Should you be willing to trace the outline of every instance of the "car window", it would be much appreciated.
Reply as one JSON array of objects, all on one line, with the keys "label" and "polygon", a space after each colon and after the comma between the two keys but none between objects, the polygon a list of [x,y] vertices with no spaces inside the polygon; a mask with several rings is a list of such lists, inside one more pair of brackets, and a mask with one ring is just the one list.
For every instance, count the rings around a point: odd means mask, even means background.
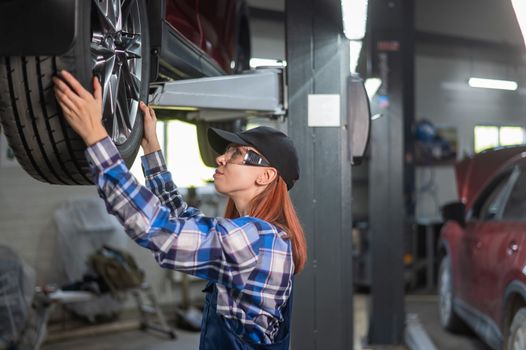
[{"label": "car window", "polygon": [[524,167],[520,170],[520,174],[517,179],[514,185],[504,209],[503,216],[503,220],[511,220],[515,221],[518,220],[522,221],[526,221],[526,168]]},{"label": "car window", "polygon": [[507,190],[511,172],[510,172],[500,177],[489,186],[487,188],[483,193],[477,202],[474,207],[474,213],[473,217],[479,220],[492,220],[496,219],[502,207],[504,198],[508,194]]}]

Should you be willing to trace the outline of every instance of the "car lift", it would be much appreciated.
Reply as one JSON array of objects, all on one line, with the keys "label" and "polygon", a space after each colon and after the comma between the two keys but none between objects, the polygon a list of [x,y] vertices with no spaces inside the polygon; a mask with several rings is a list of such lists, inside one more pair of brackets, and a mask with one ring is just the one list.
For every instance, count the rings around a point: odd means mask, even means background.
[{"label": "car lift", "polygon": [[191,116],[197,120],[213,121],[222,121],[247,116],[268,116],[276,118],[285,115],[287,109],[285,75],[282,68],[270,68],[269,67],[247,71],[240,74],[190,79],[151,84],[150,105],[155,109],[165,110],[184,111],[189,113],[198,112]]}]

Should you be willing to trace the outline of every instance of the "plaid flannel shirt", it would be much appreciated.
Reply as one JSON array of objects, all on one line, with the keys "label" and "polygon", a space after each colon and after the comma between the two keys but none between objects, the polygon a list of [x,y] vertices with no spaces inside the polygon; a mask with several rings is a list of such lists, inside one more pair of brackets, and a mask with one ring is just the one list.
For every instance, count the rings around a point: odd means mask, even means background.
[{"label": "plaid flannel shirt", "polygon": [[217,311],[225,317],[240,322],[248,339],[261,343],[271,343],[279,330],[283,317],[281,310],[288,300],[292,287],[293,264],[291,242],[285,238],[285,233],[277,227],[257,218],[247,216],[233,219],[205,217],[197,208],[188,207],[173,181],[160,151],[141,157],[147,187],[140,185],[127,168],[114,144],[108,137],[87,148],[86,154],[100,197],[105,200],[108,212],[116,216],[123,225],[127,234],[140,245],[151,250],[160,266],[184,272],[217,283],[218,292]]}]

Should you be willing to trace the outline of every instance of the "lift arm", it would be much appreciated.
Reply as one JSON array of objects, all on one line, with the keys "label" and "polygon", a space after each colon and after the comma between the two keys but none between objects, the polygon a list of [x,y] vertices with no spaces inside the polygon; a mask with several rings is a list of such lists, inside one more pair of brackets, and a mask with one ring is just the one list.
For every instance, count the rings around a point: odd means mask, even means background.
[{"label": "lift arm", "polygon": [[199,111],[195,119],[208,120],[221,120],[232,119],[248,115],[280,116],[285,115],[287,106],[285,86],[283,70],[279,68],[266,68],[246,72],[241,74],[174,81],[151,85],[153,91],[150,97],[150,105],[154,108],[160,109],[189,110]]}]

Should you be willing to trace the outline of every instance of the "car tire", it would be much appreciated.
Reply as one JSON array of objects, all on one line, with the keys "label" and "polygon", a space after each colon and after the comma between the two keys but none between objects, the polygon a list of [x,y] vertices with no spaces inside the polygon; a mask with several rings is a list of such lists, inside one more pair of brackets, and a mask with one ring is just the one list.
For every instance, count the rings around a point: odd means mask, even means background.
[{"label": "car tire", "polygon": [[[0,57],[0,120],[9,144],[22,167],[32,176],[41,181],[53,184],[91,184],[92,180],[84,153],[86,147],[83,141],[66,123],[54,96],[52,78],[61,70],[68,70],[87,88],[92,92],[92,76],[97,74],[103,85],[104,97],[103,122],[110,136],[116,144],[126,164],[130,166],[136,156],[143,133],[143,122],[138,105],[140,100],[145,101],[148,93],[150,64],[148,21],[145,0],[126,1],[123,9],[119,0],[79,1],[78,31],[77,37],[72,47],[62,56]],[[118,21],[119,8],[122,21]]]},{"label": "car tire", "polygon": [[446,255],[441,261],[439,269],[438,283],[439,299],[439,316],[442,327],[449,331],[456,333],[462,333],[466,332],[467,328],[466,324],[462,320],[455,311],[453,305],[454,298],[453,279],[450,258]]},{"label": "car tire", "polygon": [[521,350],[526,349],[526,308],[524,307],[516,312],[514,316],[510,327],[508,340],[507,338],[505,349],[508,350]]}]

